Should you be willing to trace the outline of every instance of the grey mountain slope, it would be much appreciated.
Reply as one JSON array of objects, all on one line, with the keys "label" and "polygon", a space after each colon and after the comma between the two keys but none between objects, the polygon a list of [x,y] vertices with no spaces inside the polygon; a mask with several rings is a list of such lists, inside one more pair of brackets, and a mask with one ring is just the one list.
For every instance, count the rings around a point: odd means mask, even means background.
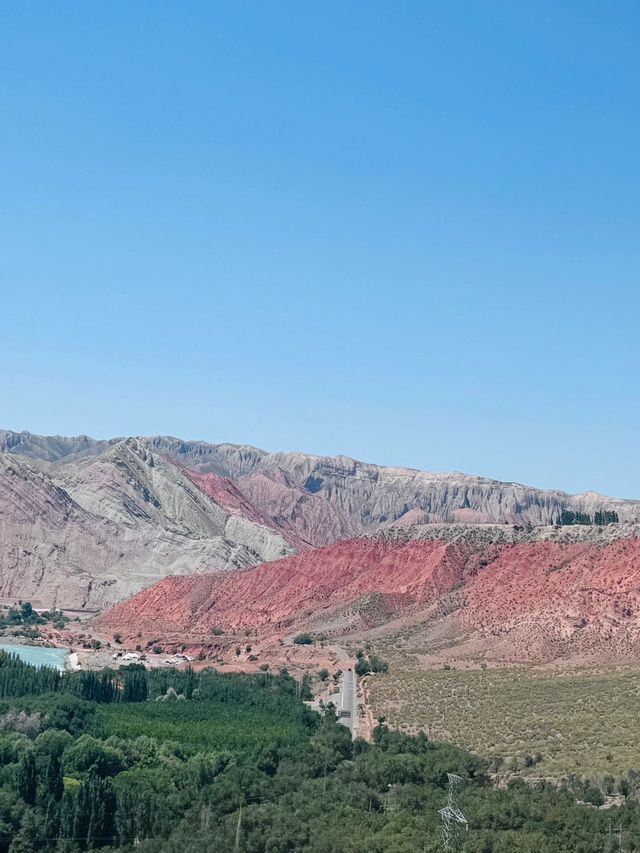
[{"label": "grey mountain slope", "polygon": [[39,436],[26,431],[18,432],[7,430],[0,430],[0,452],[8,452],[29,457],[35,460],[41,460],[51,462],[71,462],[101,454],[111,445],[118,443],[122,439],[97,440],[84,435],[74,437],[54,436]]},{"label": "grey mountain slope", "polygon": [[198,489],[179,467],[151,451],[139,440],[130,438],[113,445],[102,455],[72,467],[66,466],[56,473],[56,482],[64,484],[65,488],[82,507],[128,526],[151,525],[168,533],[193,539],[222,539],[248,549],[256,558],[249,563],[243,559],[242,565],[277,559],[294,551],[274,529],[228,512]]},{"label": "grey mountain slope", "polygon": [[127,439],[112,446],[104,453],[73,466],[49,467],[49,472],[83,508],[126,525],[150,524],[157,525],[168,531],[195,537],[223,536],[227,515],[222,508],[211,502],[178,468],[152,453],[135,439]]},{"label": "grey mountain slope", "polygon": [[546,525],[556,522],[564,509],[593,514],[600,510],[614,510],[622,521],[640,520],[640,501],[614,499],[594,493],[571,495],[559,490],[546,490],[459,473],[433,473],[404,468],[376,466],[346,457],[325,457],[299,453],[269,453],[255,448],[227,444],[217,445],[154,437],[146,440],[158,451],[183,460],[185,465],[201,471],[212,471],[233,478],[247,498],[264,513],[290,526],[299,535],[314,546],[328,544],[346,536],[367,533],[390,524],[460,522]]},{"label": "grey mountain slope", "polygon": [[[138,439],[139,444],[194,471],[231,478],[246,497],[262,515],[272,518],[276,527],[290,531],[313,546],[328,544],[341,538],[368,533],[393,524],[460,522],[465,523],[517,523],[543,525],[556,522],[564,508],[593,515],[597,510],[614,510],[622,521],[640,520],[640,502],[605,497],[592,492],[574,496],[558,490],[546,490],[459,473],[433,473],[404,468],[377,466],[341,456],[332,458],[301,453],[270,453],[248,445],[212,444],[201,441],[185,441],[173,437],[153,436]],[[70,446],[74,439],[46,438],[14,433],[26,437],[9,448],[11,453],[51,454],[50,441],[57,447],[63,440]],[[96,442],[85,452],[100,453],[98,446],[112,443]]]},{"label": "grey mountain slope", "polygon": [[293,550],[278,532],[227,512],[198,490],[177,467],[156,456],[133,440],[111,444],[103,454],[77,463],[52,463],[10,453],[0,453],[0,596],[4,598],[28,598],[45,606],[100,608],[129,595],[167,575],[246,567],[290,554]]}]

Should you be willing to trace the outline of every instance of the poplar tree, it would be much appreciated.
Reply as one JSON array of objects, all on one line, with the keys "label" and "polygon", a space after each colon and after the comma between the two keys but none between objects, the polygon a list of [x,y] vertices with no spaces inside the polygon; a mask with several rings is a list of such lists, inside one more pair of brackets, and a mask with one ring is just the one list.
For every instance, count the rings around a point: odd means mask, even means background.
[{"label": "poplar tree", "polygon": [[64,791],[64,783],[60,761],[57,755],[51,754],[46,767],[45,778],[46,789],[49,795],[57,802],[61,801]]},{"label": "poplar tree", "polygon": [[18,787],[18,791],[23,800],[29,805],[34,805],[36,800],[37,788],[37,771],[34,753],[30,751],[24,754],[20,760],[17,779]]}]

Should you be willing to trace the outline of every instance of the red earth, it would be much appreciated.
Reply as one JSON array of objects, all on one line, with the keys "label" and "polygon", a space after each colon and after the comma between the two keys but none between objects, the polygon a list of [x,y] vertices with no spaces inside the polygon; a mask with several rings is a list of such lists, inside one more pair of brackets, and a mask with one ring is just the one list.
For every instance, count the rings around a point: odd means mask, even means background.
[{"label": "red earth", "polygon": [[476,546],[431,540],[405,542],[355,539],[242,571],[167,578],[104,613],[98,625],[133,637],[136,632],[190,636],[209,634],[213,628],[235,634],[250,630],[263,636],[286,635],[305,630],[337,637],[372,628],[394,632],[402,620],[423,624],[427,632],[453,637],[457,646],[487,652],[494,646],[506,658],[511,650],[517,659],[544,660],[558,658],[574,649],[586,650],[601,645],[609,656],[634,654],[640,640],[640,539],[624,539],[609,544],[540,542]]},{"label": "red earth", "polygon": [[418,602],[431,602],[461,580],[465,559],[452,544],[435,541],[417,541],[398,543],[356,539],[269,563],[246,571],[184,576],[167,578],[108,611],[99,622],[103,625],[128,631],[143,625],[146,630],[200,630],[215,627],[236,631],[246,628],[280,630],[288,624],[305,620],[309,614],[351,603],[369,593],[378,592],[392,603],[393,609],[402,609]]}]

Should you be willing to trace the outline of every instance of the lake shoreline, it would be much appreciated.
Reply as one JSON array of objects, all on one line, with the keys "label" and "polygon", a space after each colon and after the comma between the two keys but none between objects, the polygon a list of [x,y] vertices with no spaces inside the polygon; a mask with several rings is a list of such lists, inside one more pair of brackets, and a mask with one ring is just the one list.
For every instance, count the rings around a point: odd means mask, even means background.
[{"label": "lake shoreline", "polygon": [[71,669],[79,668],[77,655],[70,654],[68,650],[54,646],[48,646],[32,643],[20,643],[8,638],[0,640],[0,651],[16,655],[25,662],[37,666],[49,666],[57,669],[62,672]]}]

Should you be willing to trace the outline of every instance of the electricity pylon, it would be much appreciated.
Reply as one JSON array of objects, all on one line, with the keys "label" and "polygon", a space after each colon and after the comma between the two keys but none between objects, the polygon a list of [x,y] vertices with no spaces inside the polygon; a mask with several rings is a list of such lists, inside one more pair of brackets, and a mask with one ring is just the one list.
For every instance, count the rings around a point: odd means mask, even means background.
[{"label": "electricity pylon", "polygon": [[448,851],[455,851],[459,849],[461,840],[460,835],[462,825],[468,831],[468,823],[466,818],[457,805],[456,796],[456,789],[462,784],[463,780],[459,775],[448,773],[448,789],[447,802],[446,806],[438,811],[442,820],[442,829],[441,836],[443,848]]}]

